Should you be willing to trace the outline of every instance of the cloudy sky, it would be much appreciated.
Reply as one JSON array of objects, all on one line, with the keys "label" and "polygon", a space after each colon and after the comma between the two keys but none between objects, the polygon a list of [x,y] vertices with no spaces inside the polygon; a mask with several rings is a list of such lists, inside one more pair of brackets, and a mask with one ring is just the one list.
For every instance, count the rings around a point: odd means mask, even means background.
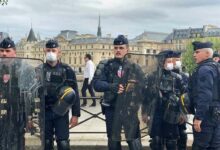
[{"label": "cloudy sky", "polygon": [[36,35],[38,32],[42,38],[55,36],[62,30],[68,29],[77,31],[81,34],[88,33],[93,34],[97,34],[98,15],[101,14],[101,23],[103,36],[110,33],[113,37],[119,34],[126,34],[130,39],[140,34],[145,31],[152,31],[169,33],[172,32],[173,28],[177,28],[200,27],[207,24],[211,24],[220,26],[220,0],[143,0],[9,0],[8,6],[0,6],[0,31],[9,32],[12,37],[17,40],[27,35],[31,26],[31,22]]}]

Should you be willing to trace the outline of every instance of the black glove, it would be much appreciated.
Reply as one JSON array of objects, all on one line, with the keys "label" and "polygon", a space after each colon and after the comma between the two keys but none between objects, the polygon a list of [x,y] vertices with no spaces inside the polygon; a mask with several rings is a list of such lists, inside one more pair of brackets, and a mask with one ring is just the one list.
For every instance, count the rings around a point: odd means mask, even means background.
[{"label": "black glove", "polygon": [[119,85],[116,83],[112,83],[108,85],[110,86],[109,87],[110,91],[116,94],[117,94],[119,89]]}]

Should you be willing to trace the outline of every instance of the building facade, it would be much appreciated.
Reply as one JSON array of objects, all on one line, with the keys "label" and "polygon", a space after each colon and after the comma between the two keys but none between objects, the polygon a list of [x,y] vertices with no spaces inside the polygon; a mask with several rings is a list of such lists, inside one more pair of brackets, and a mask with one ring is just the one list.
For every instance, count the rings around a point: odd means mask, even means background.
[{"label": "building facade", "polygon": [[173,29],[173,32],[163,41],[166,43],[168,43],[173,44],[173,48],[176,50],[180,50],[183,51],[187,49],[187,45],[193,41],[198,38],[204,38],[204,39],[212,37],[220,40],[220,28],[216,26],[212,25],[205,25],[201,28],[191,28],[191,27],[187,29]]}]

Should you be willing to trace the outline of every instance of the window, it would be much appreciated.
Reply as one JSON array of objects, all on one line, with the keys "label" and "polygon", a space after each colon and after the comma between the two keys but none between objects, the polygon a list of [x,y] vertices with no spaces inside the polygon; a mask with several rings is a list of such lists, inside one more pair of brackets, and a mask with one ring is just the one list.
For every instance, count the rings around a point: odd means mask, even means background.
[{"label": "window", "polygon": [[69,64],[71,64],[71,57],[69,57]]}]

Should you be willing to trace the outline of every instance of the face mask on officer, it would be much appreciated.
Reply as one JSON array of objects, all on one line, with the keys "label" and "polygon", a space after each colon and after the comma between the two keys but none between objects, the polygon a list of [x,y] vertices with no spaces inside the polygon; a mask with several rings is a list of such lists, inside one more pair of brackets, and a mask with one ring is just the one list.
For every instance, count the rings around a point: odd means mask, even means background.
[{"label": "face mask on officer", "polygon": [[46,60],[49,61],[53,62],[57,61],[57,54],[56,54],[52,52],[47,52],[46,55]]},{"label": "face mask on officer", "polygon": [[173,70],[174,66],[173,63],[167,63],[165,69],[171,71],[169,70]]},{"label": "face mask on officer", "polygon": [[175,68],[176,69],[180,69],[182,65],[181,62],[182,61],[176,61]]}]

